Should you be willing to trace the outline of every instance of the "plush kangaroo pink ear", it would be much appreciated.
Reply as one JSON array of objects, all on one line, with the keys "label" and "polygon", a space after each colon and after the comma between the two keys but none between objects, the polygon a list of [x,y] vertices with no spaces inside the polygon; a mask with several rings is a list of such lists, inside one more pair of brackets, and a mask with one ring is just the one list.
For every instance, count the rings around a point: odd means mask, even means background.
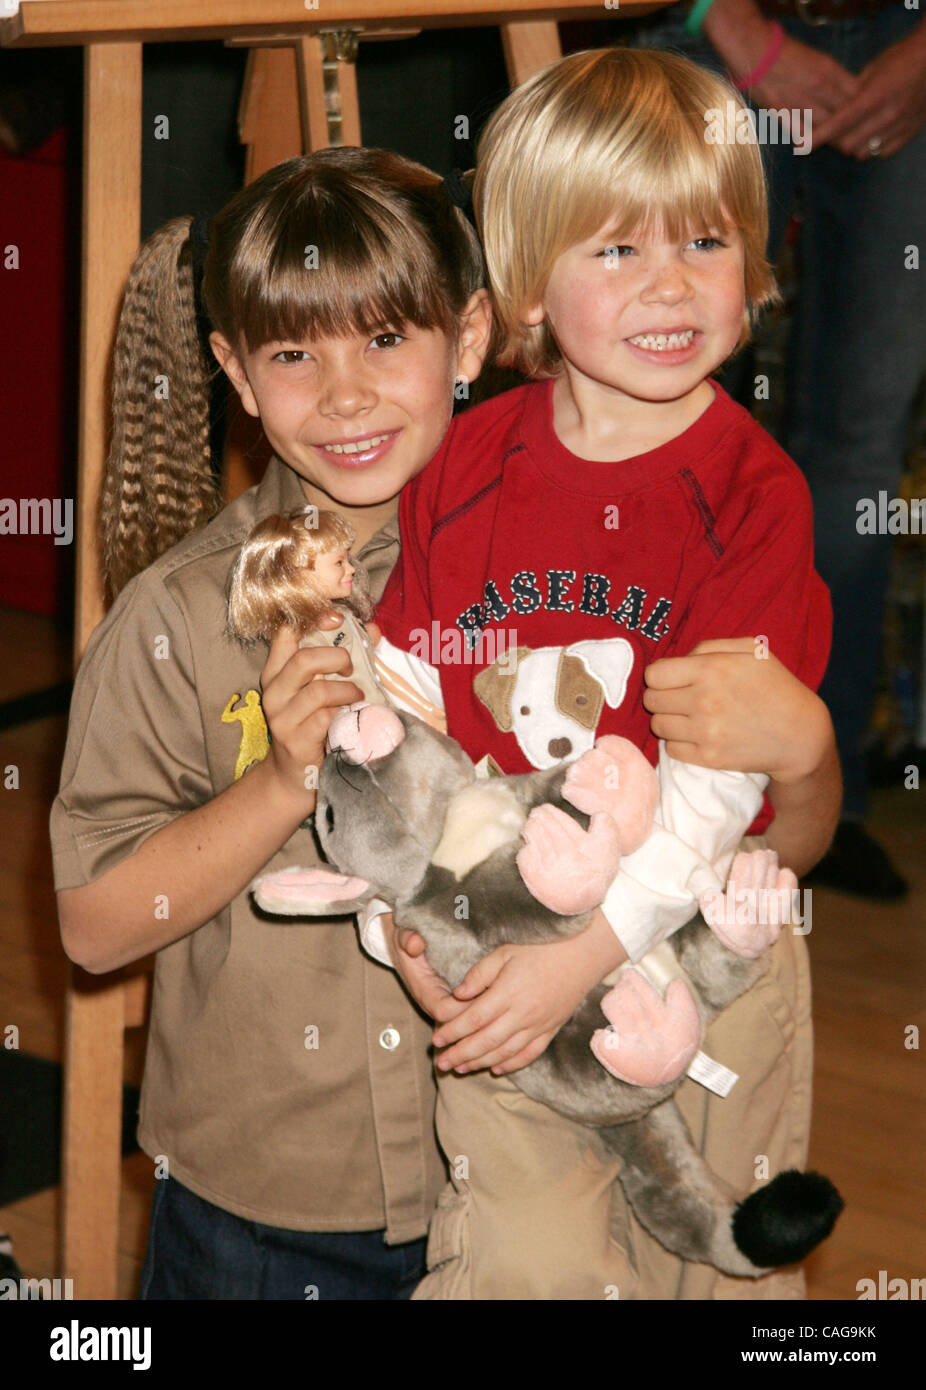
[{"label": "plush kangaroo pink ear", "polygon": [[265,875],[254,881],[251,890],[256,902],[266,911],[279,915],[322,915],[328,910],[354,911],[371,887],[363,878],[345,876],[334,871],[321,868],[304,869],[296,867]]}]

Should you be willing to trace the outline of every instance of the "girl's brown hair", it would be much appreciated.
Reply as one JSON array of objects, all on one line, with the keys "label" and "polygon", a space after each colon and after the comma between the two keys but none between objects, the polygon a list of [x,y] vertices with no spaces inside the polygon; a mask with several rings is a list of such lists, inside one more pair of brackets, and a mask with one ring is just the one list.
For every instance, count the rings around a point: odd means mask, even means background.
[{"label": "girl's brown hair", "polygon": [[[284,516],[269,516],[255,526],[241,550],[230,580],[227,626],[228,635],[248,645],[259,639],[269,642],[278,628],[287,624],[300,638],[312,632],[323,614],[335,606],[315,585],[313,573],[317,556],[342,549],[349,551],[355,539],[355,530],[339,513],[308,507]],[[349,600],[338,600],[364,621],[373,615],[363,567],[355,567],[353,591]]]},{"label": "girl's brown hair", "polygon": [[[446,196],[439,177],[420,165],[387,151],[340,148],[292,159],[270,170],[235,197],[211,223],[203,277],[203,300],[210,324],[242,352],[253,351],[267,342],[380,330],[410,324],[455,336],[462,309],[483,280],[482,258],[475,232]],[[101,505],[105,574],[113,593],[190,531],[207,521],[221,506],[209,453],[209,382],[218,369],[208,366],[197,329],[189,218],[171,221],[146,242],[129,277],[115,347],[113,434]]]}]

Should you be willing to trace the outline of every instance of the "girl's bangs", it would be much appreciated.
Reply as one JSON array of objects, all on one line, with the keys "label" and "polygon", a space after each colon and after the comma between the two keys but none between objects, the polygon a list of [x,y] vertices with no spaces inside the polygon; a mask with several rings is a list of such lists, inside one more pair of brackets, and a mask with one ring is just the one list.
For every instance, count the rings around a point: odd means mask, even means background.
[{"label": "girl's bangs", "polygon": [[397,330],[410,323],[423,328],[450,330],[450,318],[433,258],[417,230],[404,224],[388,209],[370,200],[362,219],[354,208],[346,209],[342,206],[313,208],[311,216],[266,216],[242,244],[229,279],[234,320],[242,325],[246,346],[251,352],[269,342],[300,342],[316,338]]}]

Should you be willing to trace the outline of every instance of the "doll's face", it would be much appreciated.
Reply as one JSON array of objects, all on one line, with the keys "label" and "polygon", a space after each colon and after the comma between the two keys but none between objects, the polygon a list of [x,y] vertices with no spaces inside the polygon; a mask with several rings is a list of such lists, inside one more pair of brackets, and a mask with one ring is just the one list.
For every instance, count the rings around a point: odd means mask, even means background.
[{"label": "doll's face", "polygon": [[321,554],[316,558],[313,572],[316,586],[323,596],[331,600],[345,599],[350,596],[355,568],[351,565],[348,549],[342,549]]}]

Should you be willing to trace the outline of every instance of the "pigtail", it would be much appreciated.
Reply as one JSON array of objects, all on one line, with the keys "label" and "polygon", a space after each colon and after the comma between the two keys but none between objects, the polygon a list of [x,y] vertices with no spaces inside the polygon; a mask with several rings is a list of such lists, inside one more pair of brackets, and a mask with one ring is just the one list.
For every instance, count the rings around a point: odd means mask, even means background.
[{"label": "pigtail", "polygon": [[128,581],[189,532],[208,521],[219,509],[220,501],[211,466],[209,443],[209,373],[197,329],[188,218],[169,222],[146,241],[130,273],[117,332],[113,364],[113,431],[101,501],[104,572],[111,594],[116,595]]}]

